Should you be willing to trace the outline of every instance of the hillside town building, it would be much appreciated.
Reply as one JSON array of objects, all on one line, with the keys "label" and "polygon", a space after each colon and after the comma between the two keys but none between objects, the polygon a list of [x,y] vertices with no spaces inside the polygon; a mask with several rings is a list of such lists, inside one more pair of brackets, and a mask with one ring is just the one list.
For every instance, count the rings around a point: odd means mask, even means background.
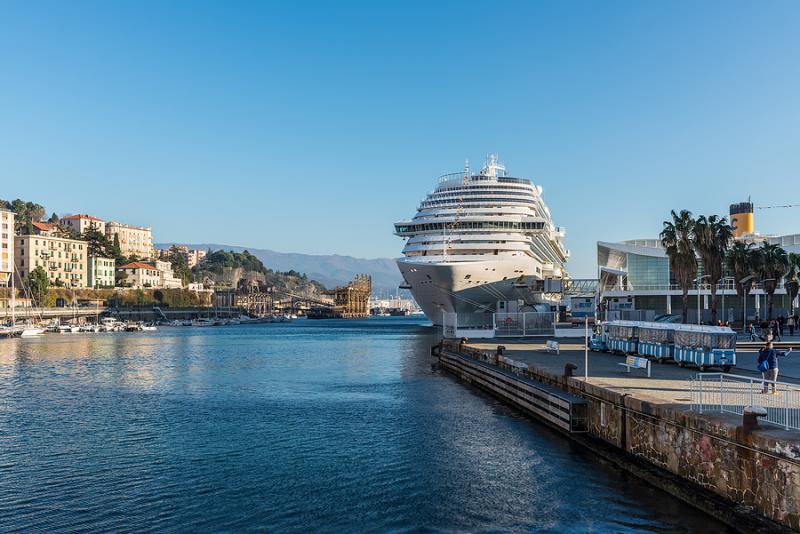
[{"label": "hillside town building", "polygon": [[30,272],[40,266],[44,269],[51,284],[58,286],[65,286],[79,288],[88,287],[87,260],[86,242],[82,241],[46,235],[28,234],[15,237],[14,253],[16,262],[18,280],[24,279]]},{"label": "hillside town building", "polygon": [[97,289],[104,288],[113,288],[115,285],[115,258],[108,258],[90,256],[88,260],[88,286]]},{"label": "hillside town building", "polygon": [[141,259],[149,259],[153,257],[152,231],[150,227],[143,227],[133,226],[113,221],[106,223],[106,236],[113,242],[114,236],[118,236],[120,251],[123,256],[129,257],[134,256]]},{"label": "hillside town building", "polygon": [[5,286],[10,284],[10,277],[14,270],[14,237],[15,213],[4,210],[0,210],[0,285]]},{"label": "hillside town building", "polygon": [[59,222],[65,229],[72,230],[82,235],[87,229],[94,229],[103,234],[106,234],[106,222],[98,218],[85,214],[75,214],[62,217]]}]

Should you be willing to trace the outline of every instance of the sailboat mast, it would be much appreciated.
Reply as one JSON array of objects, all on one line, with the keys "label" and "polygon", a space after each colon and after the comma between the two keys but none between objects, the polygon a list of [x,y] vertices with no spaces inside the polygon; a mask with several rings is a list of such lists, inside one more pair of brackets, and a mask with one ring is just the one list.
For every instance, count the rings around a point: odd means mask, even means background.
[{"label": "sailboat mast", "polygon": [[14,280],[16,269],[16,264],[15,259],[12,263],[11,274],[10,276],[11,280],[11,321],[12,325],[15,325],[15,292],[16,294]]}]

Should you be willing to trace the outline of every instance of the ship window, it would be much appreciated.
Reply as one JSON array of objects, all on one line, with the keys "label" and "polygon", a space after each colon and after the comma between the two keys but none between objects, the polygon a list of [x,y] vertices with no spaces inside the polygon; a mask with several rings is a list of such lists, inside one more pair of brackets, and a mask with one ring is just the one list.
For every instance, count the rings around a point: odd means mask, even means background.
[{"label": "ship window", "polygon": [[464,279],[468,279],[467,280],[471,278],[471,274],[469,274],[465,276]]},{"label": "ship window", "polygon": [[426,274],[426,277],[430,280],[432,279],[430,275],[428,274]]}]

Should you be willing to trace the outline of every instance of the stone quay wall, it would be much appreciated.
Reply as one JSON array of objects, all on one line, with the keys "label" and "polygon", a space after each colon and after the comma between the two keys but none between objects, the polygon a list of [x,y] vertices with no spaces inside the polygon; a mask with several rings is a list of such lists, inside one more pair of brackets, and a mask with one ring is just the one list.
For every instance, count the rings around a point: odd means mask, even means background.
[{"label": "stone quay wall", "polygon": [[[492,351],[482,351],[457,342],[443,341],[438,351],[495,365],[511,374],[522,375],[585,399],[589,402],[589,436],[654,467],[666,476],[670,475],[701,491],[696,495],[672,491],[677,496],[707,511],[711,511],[706,503],[696,501],[709,493],[720,497],[722,512],[714,514],[743,531],[753,530],[752,525],[762,521],[761,527],[800,530],[800,441],[796,432],[787,432],[770,426],[747,432],[742,426],[740,417],[724,414],[701,414],[686,409],[686,405],[654,403],[573,377],[558,375],[533,367],[522,369],[509,364],[507,359]],[[744,523],[735,524],[749,515],[758,518],[745,529]],[[451,365],[449,370],[458,375],[462,374]],[[447,368],[446,362],[440,358],[440,362]],[[474,375],[469,381],[476,383]]]}]

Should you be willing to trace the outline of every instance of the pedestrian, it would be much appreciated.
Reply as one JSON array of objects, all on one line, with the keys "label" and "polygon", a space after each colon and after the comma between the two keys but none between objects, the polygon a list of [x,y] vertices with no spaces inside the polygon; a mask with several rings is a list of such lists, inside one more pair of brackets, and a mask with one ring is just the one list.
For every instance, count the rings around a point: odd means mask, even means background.
[{"label": "pedestrian", "polygon": [[777,321],[779,336],[782,337],[784,333],[784,327],[786,320],[786,318],[782,315],[780,315]]},{"label": "pedestrian", "polygon": [[757,339],[756,331],[755,329],[755,325],[751,322],[748,327],[748,331],[750,335],[750,340],[752,341],[756,341]]},{"label": "pedestrian", "polygon": [[772,339],[776,339],[778,341],[782,341],[780,323],[777,319],[772,322],[772,329],[773,335]]},{"label": "pedestrian", "polygon": [[794,335],[795,323],[795,319],[793,315],[790,315],[788,319],[787,320],[787,325],[789,329],[789,335],[792,336]]},{"label": "pedestrian", "polygon": [[764,348],[759,351],[758,362],[758,370],[762,373],[763,385],[762,393],[766,395],[769,391],[769,385],[768,381],[772,383],[772,393],[777,394],[775,387],[775,383],[777,380],[779,369],[778,358],[785,356],[793,350],[791,347],[785,352],[774,349],[772,341],[769,341]]}]

